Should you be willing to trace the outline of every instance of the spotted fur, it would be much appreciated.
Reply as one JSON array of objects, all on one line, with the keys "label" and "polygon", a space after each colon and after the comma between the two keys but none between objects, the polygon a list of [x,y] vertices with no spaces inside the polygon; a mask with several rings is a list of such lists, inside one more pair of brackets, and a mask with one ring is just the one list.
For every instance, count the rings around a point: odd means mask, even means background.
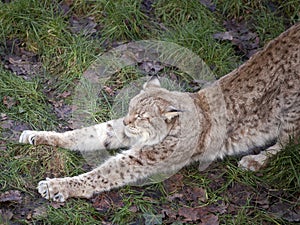
[{"label": "spotted fur", "polygon": [[249,61],[211,85],[196,93],[171,92],[160,87],[158,79],[153,79],[146,83],[141,93],[131,100],[128,113],[126,117],[82,129],[61,133],[42,131],[24,131],[20,138],[20,143],[41,144],[57,146],[73,150],[90,151],[97,149],[111,149],[125,147],[129,149],[109,159],[92,171],[73,177],[47,179],[38,183],[38,191],[45,198],[62,202],[71,197],[80,197],[89,198],[95,193],[122,186],[159,172],[166,172],[175,171],[195,161],[199,161],[201,170],[205,169],[213,160],[229,155],[244,154],[254,149],[266,147],[259,154],[244,156],[239,163],[241,167],[251,170],[257,170],[265,165],[269,156],[277,153],[288,140],[290,136],[298,137],[300,133],[300,24],[297,24],[269,43],[264,49],[253,56]]}]

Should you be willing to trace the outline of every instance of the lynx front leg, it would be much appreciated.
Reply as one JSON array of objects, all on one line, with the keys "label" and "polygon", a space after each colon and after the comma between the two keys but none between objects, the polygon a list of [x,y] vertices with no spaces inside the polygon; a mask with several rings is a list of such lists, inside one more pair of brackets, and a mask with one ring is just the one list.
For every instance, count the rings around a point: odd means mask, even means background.
[{"label": "lynx front leg", "polygon": [[294,115],[296,119],[294,120],[286,120],[290,122],[281,127],[281,131],[279,137],[276,144],[259,153],[258,155],[251,155],[245,156],[240,160],[239,165],[241,167],[249,170],[256,171],[265,166],[268,162],[269,158],[281,151],[283,146],[287,144],[290,140],[290,137],[298,137],[300,134],[300,127],[299,118],[299,112],[297,112],[298,114]]},{"label": "lynx front leg", "polygon": [[174,170],[182,168],[186,164],[186,160],[180,160],[183,156],[180,154],[172,154],[174,149],[167,148],[164,143],[158,146],[146,146],[142,148],[135,147],[109,159],[97,168],[87,173],[72,177],[48,179],[39,183],[38,188],[39,193],[45,198],[61,202],[70,197],[90,198],[93,194],[130,184],[138,180],[159,172],[170,171],[170,162],[182,162],[171,166]]},{"label": "lynx front leg", "polygon": [[84,128],[66,132],[62,133],[53,132],[45,131],[33,131],[27,130],[22,133],[19,140],[20,143],[25,143],[37,145],[41,145],[42,144],[60,147],[73,150],[89,151],[94,150],[107,149],[111,149],[123,147],[129,147],[132,141],[124,134],[124,130],[123,119],[109,121],[105,123],[98,124],[94,126]]},{"label": "lynx front leg", "polygon": [[133,182],[157,172],[158,172],[154,162],[150,165],[145,158],[143,159],[140,154],[144,154],[139,150],[133,150],[131,149],[109,159],[99,167],[87,173],[79,175],[80,176],[61,178],[47,179],[38,183],[38,191],[44,198],[62,202],[71,197],[90,198],[93,194],[109,190],[113,188],[120,187]]}]

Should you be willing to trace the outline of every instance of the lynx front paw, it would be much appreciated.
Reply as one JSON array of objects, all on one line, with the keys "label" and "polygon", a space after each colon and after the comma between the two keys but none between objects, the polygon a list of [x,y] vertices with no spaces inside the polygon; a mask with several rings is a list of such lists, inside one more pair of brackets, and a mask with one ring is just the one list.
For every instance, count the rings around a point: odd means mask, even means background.
[{"label": "lynx front paw", "polygon": [[52,179],[46,178],[46,180],[42,181],[40,181],[37,188],[39,193],[45,198],[51,200],[58,202],[64,202],[69,196],[64,184],[63,183],[62,179]]},{"label": "lynx front paw", "polygon": [[256,155],[248,155],[243,157],[238,163],[239,167],[249,170],[253,171],[257,171],[263,167],[264,166],[265,166],[267,160],[267,156],[260,154]]},{"label": "lynx front paw", "polygon": [[35,139],[38,132],[39,131],[26,130],[24,131],[23,131],[19,139],[19,143],[32,144],[32,145],[36,144]]}]

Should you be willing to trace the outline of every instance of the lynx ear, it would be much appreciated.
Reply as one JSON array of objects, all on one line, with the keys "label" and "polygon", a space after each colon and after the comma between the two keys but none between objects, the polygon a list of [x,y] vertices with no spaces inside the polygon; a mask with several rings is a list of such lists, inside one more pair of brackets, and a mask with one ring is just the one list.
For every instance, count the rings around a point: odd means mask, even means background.
[{"label": "lynx ear", "polygon": [[155,76],[152,76],[149,81],[146,82],[143,86],[143,88],[144,90],[148,88],[154,87],[158,88],[161,87],[159,79]]},{"label": "lynx ear", "polygon": [[168,107],[170,108],[164,113],[164,117],[169,121],[173,119],[175,117],[180,115],[183,111],[184,110],[176,109],[177,108],[170,106],[172,107]]}]

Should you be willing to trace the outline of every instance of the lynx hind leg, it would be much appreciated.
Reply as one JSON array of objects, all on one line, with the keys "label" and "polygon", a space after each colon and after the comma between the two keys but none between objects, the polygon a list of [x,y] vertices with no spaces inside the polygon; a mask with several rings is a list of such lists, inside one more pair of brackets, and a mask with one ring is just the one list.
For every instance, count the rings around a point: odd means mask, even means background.
[{"label": "lynx hind leg", "polygon": [[213,161],[209,161],[207,162],[199,162],[198,170],[201,172],[207,169],[212,162]]},{"label": "lynx hind leg", "polygon": [[[284,145],[288,143],[290,141],[290,137],[294,137],[296,138],[300,137],[300,107],[295,107],[298,109],[298,110],[285,116],[285,124],[282,125],[281,128],[278,138],[277,143],[274,145],[261,152],[257,155],[251,155],[245,156],[240,160],[239,165],[241,167],[249,170],[256,171],[263,167],[267,164],[269,158],[281,151]],[[297,104],[300,106],[300,102]]]},{"label": "lynx hind leg", "polygon": [[276,143],[276,144],[263,151],[256,155],[249,155],[242,157],[242,159],[238,162],[239,167],[249,170],[253,171],[257,171],[262,168],[268,163],[268,159],[272,157],[274,155],[281,151],[282,147],[279,143]]}]

